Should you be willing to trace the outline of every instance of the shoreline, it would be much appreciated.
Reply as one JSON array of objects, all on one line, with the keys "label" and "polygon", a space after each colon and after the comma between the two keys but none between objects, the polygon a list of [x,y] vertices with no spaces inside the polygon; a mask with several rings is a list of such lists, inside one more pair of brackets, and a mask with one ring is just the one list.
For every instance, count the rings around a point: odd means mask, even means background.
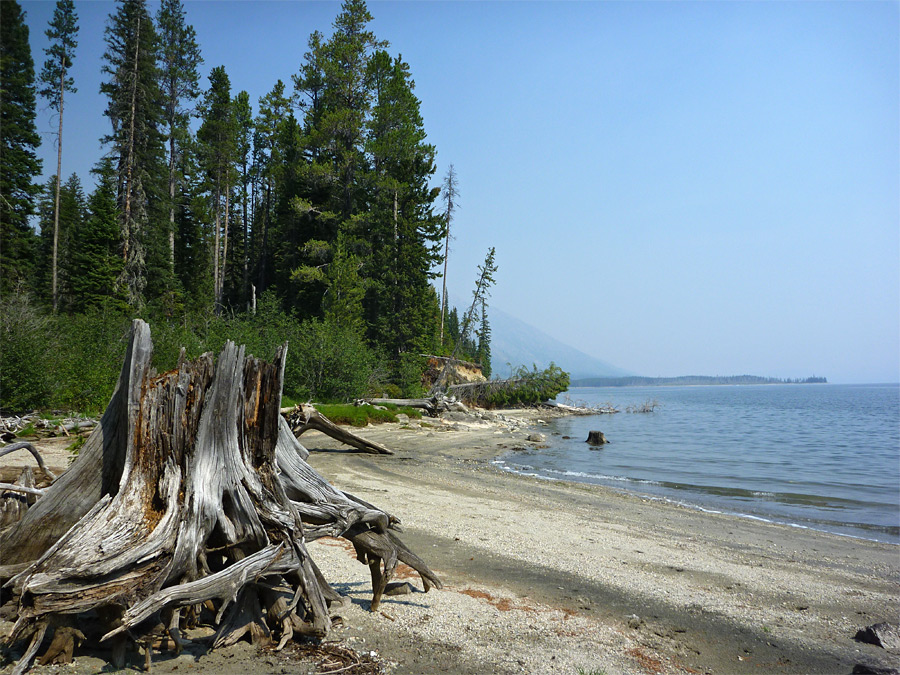
[{"label": "shoreline", "polygon": [[[479,660],[492,641],[502,640],[511,651],[540,655],[515,665],[489,658],[486,663],[495,672],[577,672],[579,668],[638,673],[850,672],[857,663],[888,667],[898,655],[852,640],[858,629],[884,620],[895,624],[900,613],[900,556],[896,545],[697,509],[605,486],[529,477],[498,469],[490,460],[514,447],[535,444],[526,440],[551,413],[525,410],[509,413],[520,426],[450,420],[446,430],[370,427],[360,432],[397,450],[396,456],[374,458],[341,452],[329,439],[305,436],[300,439],[312,452],[310,463],[334,483],[397,514],[406,524],[405,540],[453,587],[463,581],[487,596],[479,610],[494,615],[496,635],[481,642],[448,625],[439,642],[457,644],[460,656],[442,666],[451,672],[483,672],[485,667],[464,665]],[[498,605],[515,608],[521,602],[533,602],[538,609],[522,609],[524,622],[534,613],[557,611],[592,627],[572,628],[573,636],[594,631],[590,641],[568,646],[551,634],[518,635],[502,624],[503,612],[493,612]],[[415,655],[406,654],[395,672],[433,672],[402,665]],[[413,614],[403,628],[424,639]],[[426,607],[433,598],[419,595]]]},{"label": "shoreline", "polygon": [[[490,462],[504,452],[541,443],[527,438],[558,412],[528,409],[502,412],[449,413],[443,420],[426,419],[367,427],[357,432],[394,450],[394,456],[360,454],[315,431],[299,438],[310,451],[309,464],[336,486],[400,517],[404,542],[427,562],[445,584],[443,589],[384,598],[379,613],[369,612],[370,576],[345,540],[325,539],[310,543],[310,553],[334,588],[351,599],[330,639],[381,660],[388,672],[400,674],[457,673],[752,673],[850,673],[856,665],[893,668],[900,654],[854,641],[855,631],[879,622],[896,623],[900,612],[900,552],[895,545],[700,510],[619,489],[560,480],[549,481],[504,471]],[[200,645],[179,655],[154,654],[153,671],[169,673],[189,667],[200,671],[281,673],[310,671],[311,663],[287,648],[283,653],[240,644],[208,654]],[[80,655],[67,673],[98,672],[106,663],[96,656]],[[401,565],[396,576],[421,589],[421,583]],[[65,458],[62,439],[54,456]],[[33,672],[57,672],[48,666]]]},{"label": "shoreline", "polygon": [[591,485],[605,489],[633,495],[674,506],[688,508],[704,513],[721,515],[758,521],[803,530],[808,530],[840,537],[845,537],[861,541],[879,543],[900,548],[900,541],[889,541],[846,532],[835,531],[783,520],[778,520],[774,517],[768,517],[736,511],[709,507],[686,500],[681,500],[661,495],[657,495],[634,488],[616,486],[564,478],[558,478],[542,475],[538,473],[523,473],[510,468],[502,468],[500,464],[501,458],[509,454],[504,452],[490,463],[495,466],[502,472],[545,481],[566,483],[574,485]]}]

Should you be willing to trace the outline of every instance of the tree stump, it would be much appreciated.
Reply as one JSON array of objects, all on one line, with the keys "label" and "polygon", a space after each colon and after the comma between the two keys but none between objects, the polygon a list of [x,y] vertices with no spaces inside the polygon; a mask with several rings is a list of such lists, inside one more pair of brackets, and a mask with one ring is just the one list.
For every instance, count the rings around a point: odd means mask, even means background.
[{"label": "tree stump", "polygon": [[593,431],[589,431],[588,437],[585,442],[592,445],[601,445],[609,443],[602,431],[591,430]]},{"label": "tree stump", "polygon": [[72,616],[87,613],[100,618],[99,642],[150,644],[149,632],[165,617],[169,635],[179,648],[181,622],[209,621],[218,627],[213,646],[229,645],[247,633],[257,643],[279,633],[282,645],[295,634],[323,637],[331,627],[328,605],[339,598],[311,559],[305,543],[321,536],[346,536],[373,573],[373,611],[400,560],[420,572],[425,589],[442,586],[434,573],[393,534],[400,520],[332,486],[306,463],[307,454],[279,413],[286,346],[280,349],[271,364],[244,354],[244,349],[228,341],[217,360],[207,353],[192,362],[181,358],[177,369],[157,375],[150,366],[152,351],[149,326],[136,319],[120,378],[107,410],[71,468],[56,481],[18,523],[0,536],[0,584],[9,579],[18,619],[8,641],[32,640],[16,671],[27,670],[48,627],[65,626]]}]

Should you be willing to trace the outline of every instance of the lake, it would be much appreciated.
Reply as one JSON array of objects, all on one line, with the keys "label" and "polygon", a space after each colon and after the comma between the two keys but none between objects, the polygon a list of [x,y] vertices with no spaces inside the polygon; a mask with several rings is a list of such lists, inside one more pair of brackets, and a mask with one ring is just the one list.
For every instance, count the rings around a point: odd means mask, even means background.
[{"label": "lake", "polygon": [[[609,402],[621,409],[621,413],[553,419],[546,430],[548,448],[511,451],[495,461],[504,470],[552,479],[601,484],[695,507],[892,543],[900,543],[900,385],[812,385],[780,385],[598,388],[574,388],[558,400],[595,405]],[[654,399],[661,404],[653,413],[626,413],[626,407]],[[585,444],[589,430],[601,430],[611,443],[601,446]]]}]

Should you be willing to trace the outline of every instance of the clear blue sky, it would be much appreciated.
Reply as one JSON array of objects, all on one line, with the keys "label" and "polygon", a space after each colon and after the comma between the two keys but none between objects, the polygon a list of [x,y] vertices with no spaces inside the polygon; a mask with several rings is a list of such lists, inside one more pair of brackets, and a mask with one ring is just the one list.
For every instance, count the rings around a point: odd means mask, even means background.
[{"label": "clear blue sky", "polygon": [[[820,374],[840,382],[899,381],[900,372],[900,54],[898,2],[370,2],[374,32],[410,63],[430,140],[438,149],[436,184],[452,161],[463,188],[454,231],[448,282],[455,298],[469,297],[477,268],[489,247],[496,246],[499,268],[492,303],[564,341],[627,370],[646,375],[753,374],[792,377]],[[235,92],[245,88],[254,101],[297,71],[312,30],[330,33],[337,2],[189,2],[185,4],[205,56],[204,79],[213,66],[225,65]],[[66,101],[63,175],[77,172],[86,184],[108,126],[99,89],[104,27],[112,2],[75,2],[82,26],[74,73],[79,91]],[[54,2],[24,2],[37,70],[43,61],[44,33]],[[45,175],[55,171],[54,125],[46,113],[41,119]]]}]

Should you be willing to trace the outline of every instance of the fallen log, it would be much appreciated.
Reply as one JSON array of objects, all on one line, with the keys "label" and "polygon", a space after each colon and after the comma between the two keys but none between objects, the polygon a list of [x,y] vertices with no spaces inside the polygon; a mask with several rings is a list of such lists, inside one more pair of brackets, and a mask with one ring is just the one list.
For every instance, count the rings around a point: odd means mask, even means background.
[{"label": "fallen log", "polygon": [[296,438],[311,429],[319,431],[347,445],[372,454],[394,454],[391,450],[385,446],[376,442],[368,440],[330,421],[311,405],[303,404],[296,407],[292,412],[288,413],[292,430]]},{"label": "fallen log", "polygon": [[[323,638],[332,626],[328,607],[341,600],[311,558],[305,544],[323,535],[349,538],[372,574],[374,612],[399,560],[419,571],[425,590],[442,585],[433,572],[390,531],[399,529],[399,519],[330,485],[304,461],[307,455],[279,413],[286,347],[279,350],[272,364],[258,360],[229,341],[216,361],[209,353],[189,362],[182,357],[177,369],[157,375],[150,366],[151,348],[149,326],[136,320],[120,378],[106,412],[71,468],[52,484],[20,521],[0,536],[0,583],[5,575],[17,621],[6,643],[30,641],[14,672],[25,672],[39,652],[44,635],[53,630],[52,646],[41,660],[66,659],[80,640],[96,647],[97,640],[112,645],[114,665],[121,664],[128,644],[142,646],[149,662],[153,640],[150,634],[161,618],[176,649],[182,648],[181,627],[202,621],[216,626],[213,649],[249,635],[256,643],[280,638],[280,647],[296,634]],[[80,631],[70,630],[75,616]]]},{"label": "fallen log", "polygon": [[24,449],[31,453],[39,467],[47,476],[52,481],[56,480],[57,476],[47,467],[41,455],[30,442],[15,442],[0,449],[0,458],[15,451]]},{"label": "fallen log", "polygon": [[383,398],[371,398],[363,399],[364,402],[373,405],[393,405],[399,407],[408,407],[427,410],[430,411],[434,409],[436,405],[436,400],[433,396],[429,398],[403,399]]},{"label": "fallen log", "polygon": [[421,409],[425,410],[431,417],[438,417],[441,413],[451,411],[468,412],[468,408],[462,403],[453,398],[448,398],[439,393],[432,396],[427,398],[405,399],[375,398],[364,399],[364,402],[373,405],[394,405],[400,407],[407,407]]}]

